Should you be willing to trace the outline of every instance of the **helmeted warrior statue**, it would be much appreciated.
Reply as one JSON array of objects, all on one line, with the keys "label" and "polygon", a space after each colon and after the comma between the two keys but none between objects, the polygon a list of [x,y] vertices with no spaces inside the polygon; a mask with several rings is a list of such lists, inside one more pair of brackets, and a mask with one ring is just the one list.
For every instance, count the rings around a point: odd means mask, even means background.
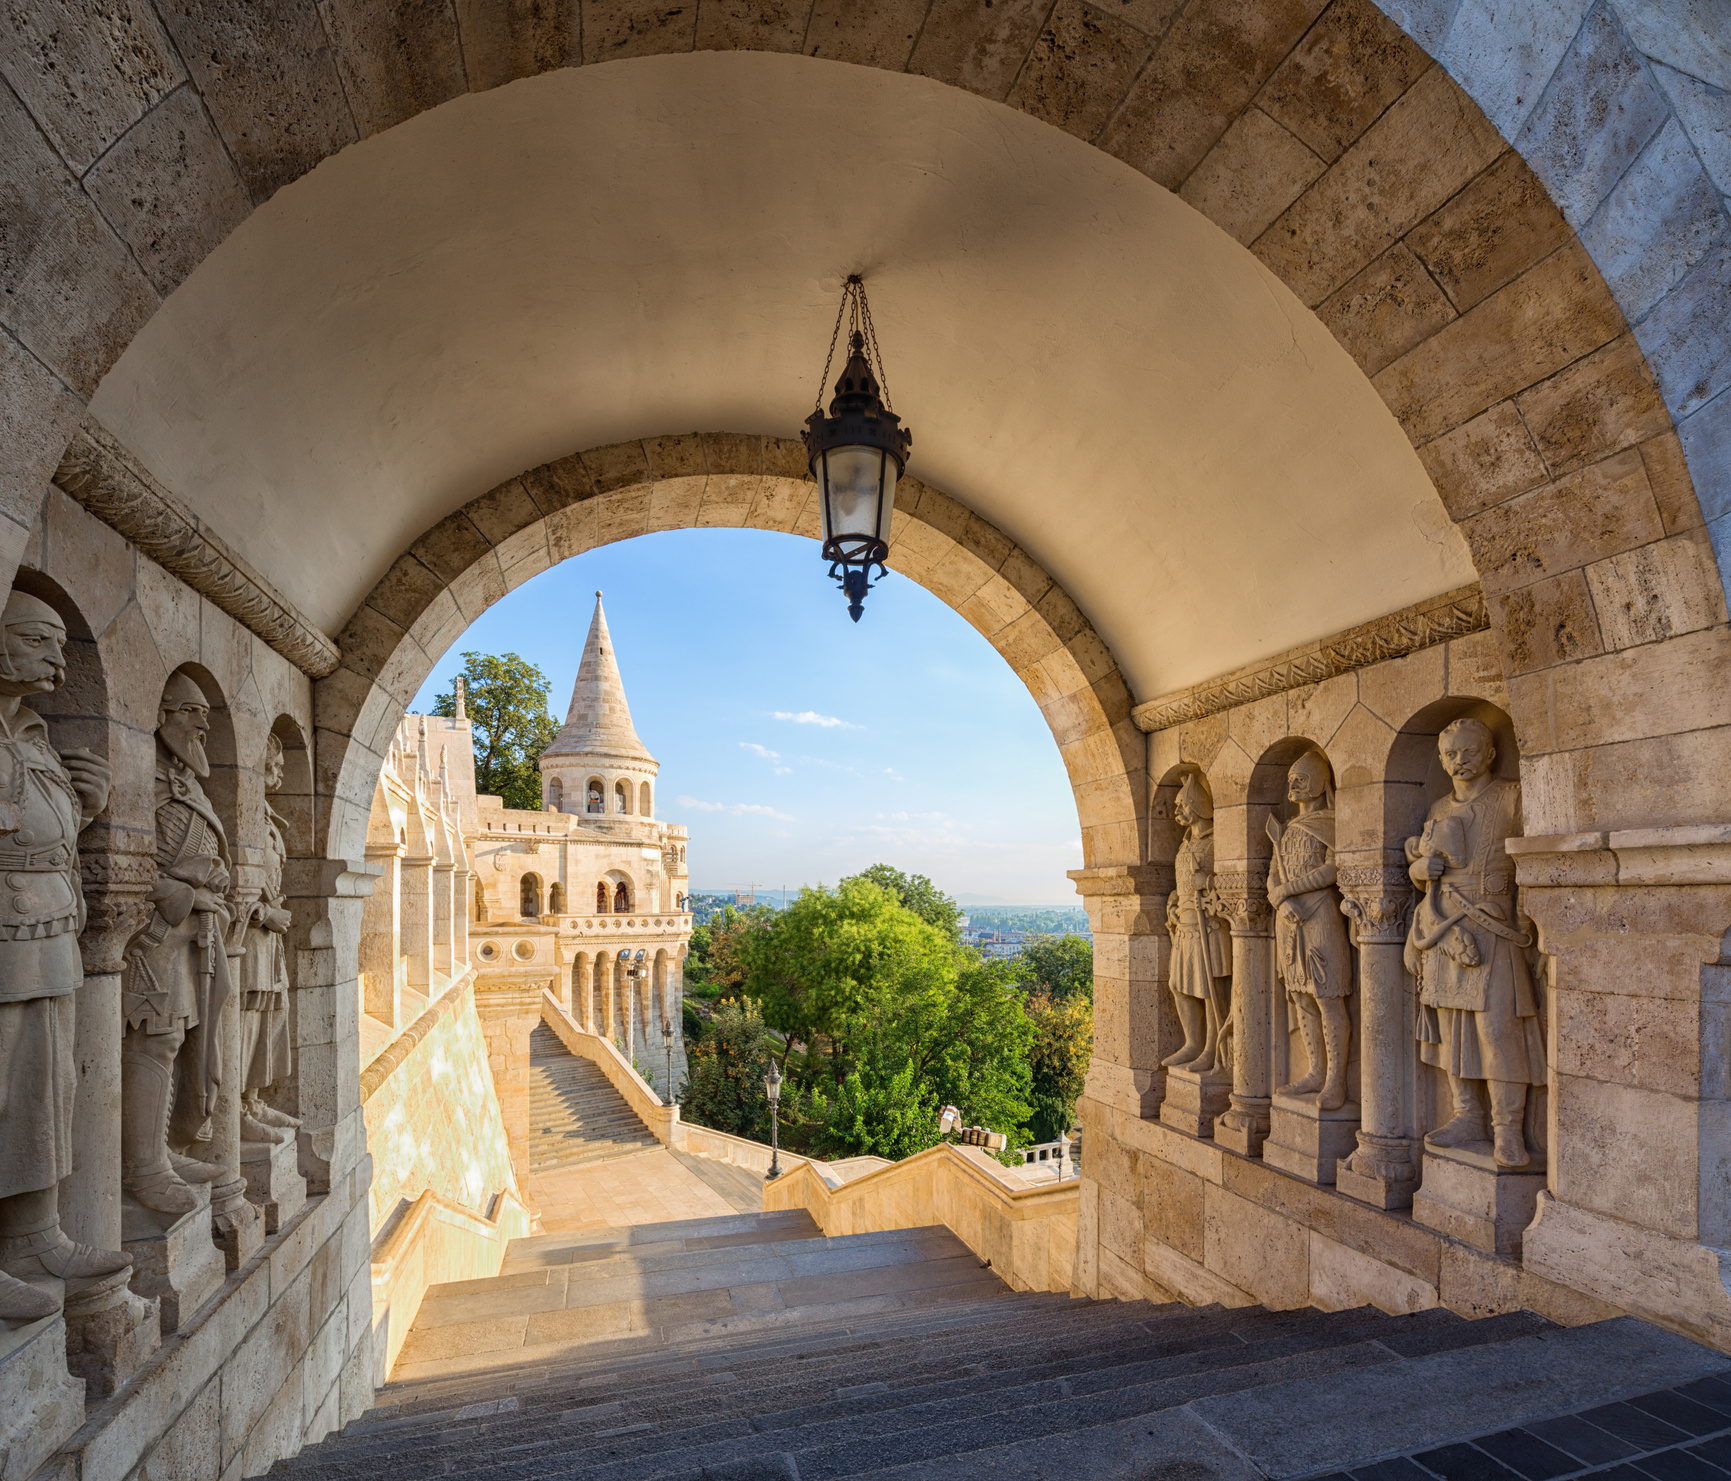
[{"label": "helmeted warrior statue", "polygon": [[1487,1141],[1483,1096],[1488,1095],[1495,1162],[1516,1169],[1531,1162],[1523,1127],[1528,1086],[1546,1083],[1545,1053],[1527,954],[1534,940],[1519,916],[1505,840],[1521,832],[1520,784],[1490,774],[1496,754],[1492,733],[1482,721],[1466,717],[1443,729],[1438,742],[1442,765],[1452,780],[1452,794],[1431,805],[1422,833],[1405,841],[1410,879],[1424,893],[1414,912],[1405,950],[1406,966],[1419,982],[1418,1036],[1423,1060],[1447,1072],[1453,1112],[1450,1120],[1425,1138],[1435,1148],[1466,1147]]},{"label": "helmeted warrior statue", "polygon": [[[281,1143],[289,1140],[300,1121],[266,1104],[261,1092],[289,1075],[292,1065],[288,1012],[289,984],[284,937],[292,922],[283,889],[283,868],[287,857],[285,822],[267,803],[264,879],[260,897],[250,906],[245,928],[245,952],[241,967],[241,1052],[243,1080],[240,1132],[243,1143]],[[283,744],[273,735],[268,739],[264,766],[267,796],[280,790],[284,774]]]},{"label": "helmeted warrior statue", "polygon": [[209,727],[209,701],[193,679],[177,672],[168,680],[158,712],[156,784],[156,881],[148,897],[155,909],[145,927],[128,945],[123,972],[123,1049],[122,1187],[136,1202],[161,1214],[190,1213],[199,1202],[190,1183],[215,1181],[222,1167],[187,1154],[187,1149],[209,1139],[206,1130],[222,1075],[220,1016],[232,993],[224,935],[228,926],[229,856],[225,832],[200,783],[210,772],[204,746]]},{"label": "helmeted warrior statue", "polygon": [[1285,828],[1273,817],[1267,825],[1274,847],[1267,893],[1274,914],[1276,966],[1297,1019],[1308,1062],[1305,1075],[1276,1092],[1283,1095],[1316,1095],[1321,1110],[1338,1110],[1345,1104],[1350,1022],[1347,1000],[1352,988],[1352,958],[1336,885],[1335,820],[1329,764],[1322,755],[1310,751],[1293,763],[1288,773],[1288,797],[1298,812]]},{"label": "helmeted warrior statue", "polygon": [[85,922],[77,853],[78,834],[107,804],[111,776],[106,763],[87,751],[54,752],[45,721],[20,701],[28,694],[52,692],[64,682],[66,625],[44,602],[14,590],[0,620],[0,869],[7,889],[0,893],[0,1318],[23,1322],[53,1315],[62,1304],[48,1281],[66,1281],[72,1293],[123,1283],[131,1257],[74,1244],[59,1229],[58,1185],[73,1169],[73,1111],[77,1077],[73,1054],[76,996],[84,977],[77,937]]},{"label": "helmeted warrior statue", "polygon": [[1230,1069],[1231,949],[1228,927],[1213,911],[1214,847],[1211,799],[1198,775],[1187,775],[1175,800],[1174,817],[1186,831],[1175,861],[1176,887],[1167,900],[1167,918],[1171,938],[1170,985],[1185,1037],[1183,1045],[1163,1062],[1163,1066],[1203,1072]]}]

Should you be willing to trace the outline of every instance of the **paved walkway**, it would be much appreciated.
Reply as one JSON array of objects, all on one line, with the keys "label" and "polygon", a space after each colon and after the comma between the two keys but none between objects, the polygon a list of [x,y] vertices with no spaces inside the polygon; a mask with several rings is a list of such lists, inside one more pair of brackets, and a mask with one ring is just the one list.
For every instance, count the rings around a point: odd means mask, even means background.
[{"label": "paved walkway", "polygon": [[[640,1153],[536,1175],[529,1179],[528,1192],[540,1210],[542,1232],[564,1233],[732,1215],[744,1211],[738,1203],[742,1190],[734,1186],[738,1170],[722,1164],[706,1164],[703,1177],[690,1166],[707,1162],[658,1147]],[[756,1209],[762,1209],[759,1191]]]}]

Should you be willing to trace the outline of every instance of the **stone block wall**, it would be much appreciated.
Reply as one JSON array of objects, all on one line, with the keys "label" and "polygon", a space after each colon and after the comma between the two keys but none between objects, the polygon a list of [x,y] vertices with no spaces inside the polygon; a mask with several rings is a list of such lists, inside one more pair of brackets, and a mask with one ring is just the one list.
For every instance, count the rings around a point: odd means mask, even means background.
[{"label": "stone block wall", "polygon": [[489,1045],[476,1012],[473,975],[459,981],[367,1068],[362,1077],[364,1118],[376,1175],[369,1191],[369,1226],[374,1239],[427,1189],[480,1215],[487,1215],[500,1192],[521,1196],[489,1061]]},{"label": "stone block wall", "polygon": [[[84,1318],[70,1312],[57,1359],[83,1378],[82,1415],[31,1442],[57,1453],[49,1472],[99,1481],[207,1481],[256,1474],[364,1410],[372,1399],[367,1193],[371,1182],[358,1090],[355,960],[365,868],[313,857],[315,814],[311,675],[59,491],[44,499],[24,546],[16,586],[53,606],[69,628],[67,684],[33,701],[57,748],[86,747],[107,761],[114,778],[107,808],[78,840],[85,899],[84,982],[76,998],[75,1170],[59,1187],[62,1225],[71,1237],[106,1250],[122,1248],[121,1138],[122,951],[150,914],[145,897],[155,877],[158,707],[171,674],[189,675],[210,705],[208,797],[228,839],[236,898],[257,897],[267,834],[265,755],[272,736],[286,748],[285,781],[270,797],[288,852],[282,884],[294,922],[286,938],[293,1071],[268,1087],[269,1103],[299,1119],[301,1129],[267,1162],[238,1162],[246,1195],[218,1220],[198,1209],[178,1236],[194,1254],[201,1281],[175,1308],[157,1295]],[[239,1075],[228,1074],[214,1108],[209,1157],[238,1157]],[[210,1027],[236,1065],[240,1008],[233,1002]],[[134,1288],[148,1279],[135,1265]]]},{"label": "stone block wall", "polygon": [[[1081,1109],[1085,1150],[1077,1283],[1088,1294],[1414,1310],[1439,1303],[1472,1316],[1526,1305],[1569,1323],[1624,1310],[1721,1347],[1731,1346],[1731,1307],[1721,1269],[1729,1233],[1724,933],[1731,927],[1731,828],[1716,823],[1554,834],[1542,731],[1522,722],[1505,655],[1468,592],[1431,627],[1406,615],[1143,708],[1154,789],[1148,863],[1073,872],[1095,926],[1096,1051]],[[1451,785],[1437,762],[1439,732],[1464,716],[1490,727],[1500,774],[1522,783],[1526,836],[1510,836],[1486,867],[1505,877],[1527,940],[1545,1062],[1525,1098],[1524,1138],[1531,1166],[1517,1173],[1489,1157],[1439,1157],[1427,1136],[1452,1118],[1448,1078],[1418,1052],[1420,1018],[1409,929],[1418,904],[1404,847]],[[1296,816],[1286,798],[1287,769],[1303,754],[1325,758],[1333,779],[1330,905],[1352,920],[1348,1101],[1326,1129],[1274,1094],[1308,1063],[1279,970],[1268,901],[1273,831]],[[1161,1063],[1185,1042],[1169,983],[1174,952],[1166,916],[1180,834],[1173,800],[1187,777],[1212,797],[1212,911],[1231,926],[1230,1070],[1210,1087]],[[1326,1131],[1339,1143],[1297,1158],[1295,1138]],[[1353,658],[1404,646],[1410,651],[1376,663]]]}]

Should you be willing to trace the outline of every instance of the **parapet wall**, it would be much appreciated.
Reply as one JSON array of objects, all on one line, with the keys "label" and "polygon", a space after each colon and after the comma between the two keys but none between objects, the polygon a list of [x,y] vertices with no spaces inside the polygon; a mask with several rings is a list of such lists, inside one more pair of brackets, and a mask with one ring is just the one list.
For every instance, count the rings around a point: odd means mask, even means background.
[{"label": "parapet wall", "polygon": [[369,1228],[376,1241],[387,1224],[428,1191],[485,1218],[498,1195],[507,1192],[522,1202],[488,1058],[488,1047],[475,1009],[473,973],[460,980],[400,1035],[362,1074],[363,1113],[376,1176],[369,1191]]}]

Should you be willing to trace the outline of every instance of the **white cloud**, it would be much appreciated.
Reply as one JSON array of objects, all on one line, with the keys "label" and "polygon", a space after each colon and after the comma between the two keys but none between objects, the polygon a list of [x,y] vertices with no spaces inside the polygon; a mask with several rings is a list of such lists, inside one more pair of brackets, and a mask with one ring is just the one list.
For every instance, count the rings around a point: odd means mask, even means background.
[{"label": "white cloud", "polygon": [[676,800],[679,806],[709,813],[718,813],[733,816],[762,816],[786,822],[795,822],[796,818],[765,805],[753,804],[728,804],[700,800],[681,794]]},{"label": "white cloud", "polygon": [[784,759],[781,754],[755,743],[739,742],[741,747],[773,763],[773,775],[784,776],[792,774],[792,767],[780,764]]},{"label": "white cloud", "polygon": [[785,721],[801,724],[815,725],[826,728],[863,729],[859,726],[835,717],[822,715],[810,710],[801,712],[774,712],[774,718],[779,721]]}]

